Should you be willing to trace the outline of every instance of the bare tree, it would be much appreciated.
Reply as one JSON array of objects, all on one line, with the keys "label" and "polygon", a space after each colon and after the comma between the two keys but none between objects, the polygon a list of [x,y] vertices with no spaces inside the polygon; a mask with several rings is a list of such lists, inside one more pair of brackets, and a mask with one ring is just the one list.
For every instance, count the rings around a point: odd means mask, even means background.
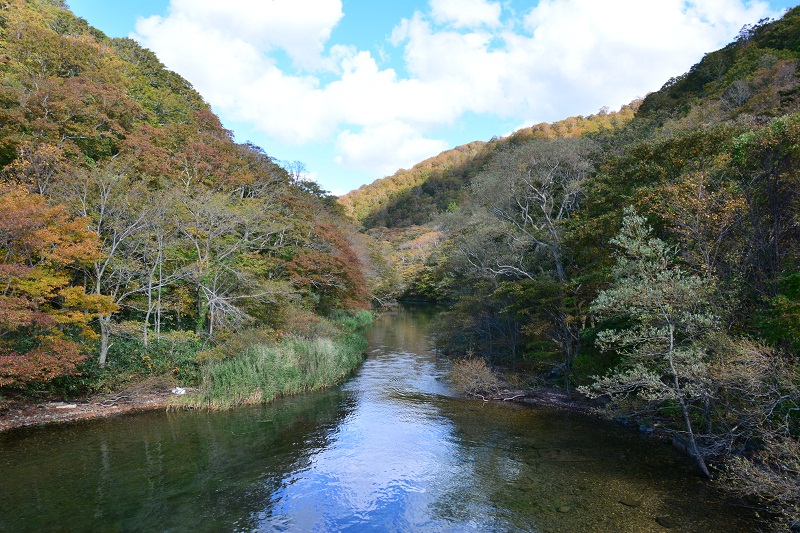
[{"label": "bare tree", "polygon": [[[76,213],[91,220],[90,227],[101,237],[103,257],[89,267],[85,273],[92,286],[92,292],[112,297],[114,303],[121,307],[134,295],[146,290],[139,282],[147,268],[141,259],[143,245],[142,234],[151,215],[149,196],[146,188],[130,179],[127,166],[123,162],[113,161],[107,164],[86,170],[77,171],[73,180],[62,184],[56,194],[67,204],[72,206]],[[100,367],[106,364],[109,347],[109,338],[112,314],[99,315],[101,343],[99,361]]]},{"label": "bare tree", "polygon": [[243,255],[267,249],[272,245],[273,237],[280,234],[281,228],[270,221],[268,201],[258,198],[237,199],[223,193],[208,192],[184,199],[176,225],[192,250],[193,260],[188,267],[187,275],[195,285],[197,292],[198,318],[198,330],[205,327],[208,334],[213,336],[216,325],[238,326],[250,320],[239,304],[240,301],[272,297],[273,288],[261,282],[257,276],[250,275],[240,260]]},{"label": "bare tree", "polygon": [[[560,347],[564,357],[564,376],[568,388],[572,362],[579,349],[581,321],[574,318],[566,308],[568,281],[569,253],[564,247],[565,222],[578,210],[585,195],[583,185],[593,168],[590,154],[594,145],[585,139],[537,140],[512,148],[496,157],[485,172],[477,177],[473,185],[473,194],[500,225],[488,223],[475,234],[459,242],[460,249],[471,265],[492,277],[529,280],[535,283],[558,284],[563,295],[550,298],[540,306],[539,312],[550,323],[549,336]],[[485,237],[476,243],[475,236]]]}]

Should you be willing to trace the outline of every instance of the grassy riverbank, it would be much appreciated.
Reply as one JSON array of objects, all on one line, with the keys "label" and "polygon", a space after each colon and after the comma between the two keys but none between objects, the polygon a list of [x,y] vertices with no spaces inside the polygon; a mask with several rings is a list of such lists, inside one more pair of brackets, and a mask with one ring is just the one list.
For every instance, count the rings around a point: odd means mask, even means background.
[{"label": "grassy riverbank", "polygon": [[239,338],[209,354],[197,392],[189,394],[175,402],[176,406],[211,409],[224,409],[245,405],[267,403],[279,397],[324,389],[338,383],[361,362],[367,343],[361,332],[372,322],[372,315],[365,310],[354,314],[340,315],[331,319],[321,319],[279,340],[272,341],[263,339],[250,343]]},{"label": "grassy riverbank", "polygon": [[[367,342],[362,333],[373,321],[373,315],[366,311],[339,314],[329,320],[310,313],[294,310],[284,330],[256,329],[233,335],[226,343],[204,351],[200,342],[190,335],[188,339],[173,335],[145,345],[130,339],[117,338],[113,348],[114,358],[106,368],[100,369],[94,364],[85,365],[79,374],[51,384],[51,388],[43,390],[18,390],[7,396],[0,395],[0,431],[18,427],[100,418],[135,411],[182,407],[218,410],[244,405],[266,403],[280,396],[294,395],[326,388],[340,382],[362,361]],[[175,386],[184,387],[188,394],[179,397],[171,392]]]}]

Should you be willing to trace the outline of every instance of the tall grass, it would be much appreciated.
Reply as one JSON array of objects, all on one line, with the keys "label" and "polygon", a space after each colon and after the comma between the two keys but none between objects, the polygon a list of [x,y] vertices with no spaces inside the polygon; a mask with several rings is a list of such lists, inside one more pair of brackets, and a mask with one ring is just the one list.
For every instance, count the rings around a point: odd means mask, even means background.
[{"label": "tall grass", "polygon": [[243,405],[269,402],[280,396],[288,396],[322,389],[338,383],[361,361],[367,345],[366,339],[360,334],[360,329],[372,322],[372,315],[366,311],[353,315],[340,316],[332,321],[333,328],[325,328],[336,333],[330,336],[307,338],[299,336],[290,336],[278,342],[255,344],[226,359],[207,362],[198,392],[182,399],[181,404],[191,407],[213,409],[224,409]]}]

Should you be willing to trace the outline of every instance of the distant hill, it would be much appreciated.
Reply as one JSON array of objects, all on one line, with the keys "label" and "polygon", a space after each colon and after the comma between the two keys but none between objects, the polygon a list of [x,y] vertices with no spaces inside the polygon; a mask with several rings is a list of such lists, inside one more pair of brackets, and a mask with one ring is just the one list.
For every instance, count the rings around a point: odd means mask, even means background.
[{"label": "distant hill", "polygon": [[465,200],[472,177],[481,170],[494,153],[533,139],[572,138],[593,132],[616,129],[631,119],[640,102],[636,101],[615,112],[602,111],[588,117],[573,117],[550,124],[544,123],[521,129],[506,138],[495,138],[487,142],[477,141],[460,146],[419,163],[410,169],[398,170],[394,175],[382,178],[340,197],[339,201],[344,207],[347,214],[360,221],[367,229],[375,227],[399,228],[428,223],[437,215],[455,207]]},{"label": "distant hill", "polygon": [[800,110],[800,90],[795,82],[794,60],[798,57],[798,35],[800,31],[800,13],[796,8],[791,10],[778,22],[771,24],[765,22],[744,27],[734,42],[720,50],[709,53],[686,73],[668,80],[662,88],[614,113],[603,112],[587,117],[573,117],[550,124],[541,124],[519,130],[509,137],[469,143],[441,153],[412,167],[354,190],[340,198],[347,214],[362,222],[366,228],[379,227],[405,227],[430,221],[437,214],[462,200],[472,177],[480,171],[495,151],[536,138],[576,137],[617,128],[628,122],[637,114],[636,135],[643,134],[643,128],[650,132],[666,124],[718,123],[750,117],[762,119]]}]

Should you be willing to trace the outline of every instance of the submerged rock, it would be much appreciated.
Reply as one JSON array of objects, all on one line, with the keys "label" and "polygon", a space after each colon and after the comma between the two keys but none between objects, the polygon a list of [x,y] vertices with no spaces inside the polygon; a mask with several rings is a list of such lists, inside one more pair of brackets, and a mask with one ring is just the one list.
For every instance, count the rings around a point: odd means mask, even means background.
[{"label": "submerged rock", "polygon": [[659,516],[661,517],[656,517],[655,521],[660,525],[665,528],[669,529],[674,528],[679,526],[679,522],[675,519],[668,516]]}]

